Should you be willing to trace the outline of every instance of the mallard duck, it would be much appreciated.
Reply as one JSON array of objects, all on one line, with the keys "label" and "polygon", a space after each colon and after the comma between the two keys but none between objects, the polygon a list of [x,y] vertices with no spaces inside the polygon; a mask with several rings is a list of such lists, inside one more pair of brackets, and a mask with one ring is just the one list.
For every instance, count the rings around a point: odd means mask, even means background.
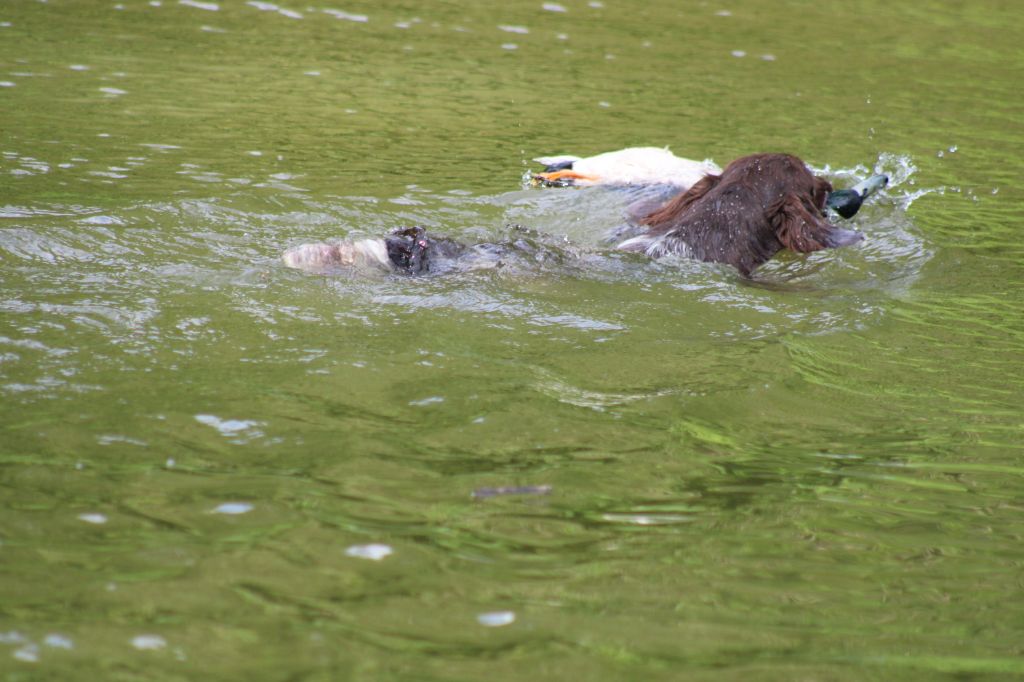
[{"label": "mallard duck", "polygon": [[666,148],[646,147],[633,147],[588,157],[565,155],[542,157],[533,160],[545,166],[545,170],[532,176],[533,184],[549,186],[630,185],[673,185],[686,190],[707,174],[716,174],[722,172],[720,168],[710,160],[698,161],[678,157]]}]

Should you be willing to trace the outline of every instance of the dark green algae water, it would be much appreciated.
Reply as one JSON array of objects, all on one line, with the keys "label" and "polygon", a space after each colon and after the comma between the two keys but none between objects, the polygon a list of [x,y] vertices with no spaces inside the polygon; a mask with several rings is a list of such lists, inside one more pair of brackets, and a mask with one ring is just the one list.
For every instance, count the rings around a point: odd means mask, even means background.
[{"label": "dark green algae water", "polygon": [[[761,2],[357,3],[312,7],[251,2],[11,2],[0,5],[0,668],[3,679],[567,680],[1012,680],[1024,675],[1024,466],[1021,455],[1024,344],[1020,86],[1024,13],[1015,2]],[[752,151],[792,151],[843,187],[875,170],[892,174],[894,184],[853,221],[869,238],[856,248],[774,261],[749,282],[725,268],[684,262],[651,263],[601,250],[599,237],[621,219],[621,197],[606,192],[522,190],[533,155],[601,152],[631,145],[670,145],[678,154],[721,162]],[[501,268],[428,278],[313,276],[284,269],[279,253],[300,242],[372,234],[412,223],[469,241],[514,238],[523,225],[533,246]],[[500,486],[550,486],[545,495],[473,495]]]}]

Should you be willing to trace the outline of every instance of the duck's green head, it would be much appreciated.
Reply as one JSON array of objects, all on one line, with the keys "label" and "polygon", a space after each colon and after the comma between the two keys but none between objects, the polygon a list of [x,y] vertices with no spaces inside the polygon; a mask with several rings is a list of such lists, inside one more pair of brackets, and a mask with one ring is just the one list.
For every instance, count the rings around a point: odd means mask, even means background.
[{"label": "duck's green head", "polygon": [[836,211],[842,218],[849,219],[857,213],[865,199],[888,184],[888,177],[884,175],[874,175],[849,189],[837,190],[830,193],[826,200],[826,207]]},{"label": "duck's green head", "polygon": [[850,189],[832,191],[828,196],[826,202],[826,206],[834,211],[847,220],[857,213],[860,207],[863,202],[863,198],[855,191]]}]

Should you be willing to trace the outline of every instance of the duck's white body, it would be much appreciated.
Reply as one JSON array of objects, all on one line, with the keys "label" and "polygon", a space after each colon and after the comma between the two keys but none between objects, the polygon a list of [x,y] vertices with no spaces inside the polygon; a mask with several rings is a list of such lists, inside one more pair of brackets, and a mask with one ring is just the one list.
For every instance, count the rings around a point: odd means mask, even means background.
[{"label": "duck's white body", "polygon": [[706,175],[720,173],[721,169],[711,160],[697,161],[678,157],[666,148],[646,147],[633,147],[588,157],[580,157],[568,155],[541,157],[534,160],[548,167],[558,169],[536,174],[538,180],[547,184],[561,184],[582,186],[593,185],[672,185],[687,189]]}]

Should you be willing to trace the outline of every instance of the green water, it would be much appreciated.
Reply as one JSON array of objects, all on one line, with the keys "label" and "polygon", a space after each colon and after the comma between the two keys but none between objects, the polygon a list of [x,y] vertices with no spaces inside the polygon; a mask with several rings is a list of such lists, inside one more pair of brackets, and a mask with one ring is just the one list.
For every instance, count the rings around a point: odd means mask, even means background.
[{"label": "green water", "polygon": [[[7,0],[0,7],[0,669],[3,680],[895,680],[1019,679],[1024,673],[1024,409],[1024,279],[1021,94],[1024,12],[1015,2],[625,2],[356,2],[318,6],[231,2]],[[795,152],[842,187],[878,169],[894,183],[852,221],[868,238],[856,248],[774,260],[748,282],[726,268],[682,262],[651,263],[601,250],[599,237],[621,220],[620,198],[606,192],[522,189],[532,156],[593,153],[634,145],[668,145],[680,155],[726,162],[751,151]],[[432,278],[313,276],[284,269],[279,253],[302,242],[379,233],[412,223],[468,241],[509,239],[522,224],[549,257]],[[503,486],[551,486],[546,494],[474,496],[474,491]],[[392,551],[377,561],[351,554],[374,543]]]}]

